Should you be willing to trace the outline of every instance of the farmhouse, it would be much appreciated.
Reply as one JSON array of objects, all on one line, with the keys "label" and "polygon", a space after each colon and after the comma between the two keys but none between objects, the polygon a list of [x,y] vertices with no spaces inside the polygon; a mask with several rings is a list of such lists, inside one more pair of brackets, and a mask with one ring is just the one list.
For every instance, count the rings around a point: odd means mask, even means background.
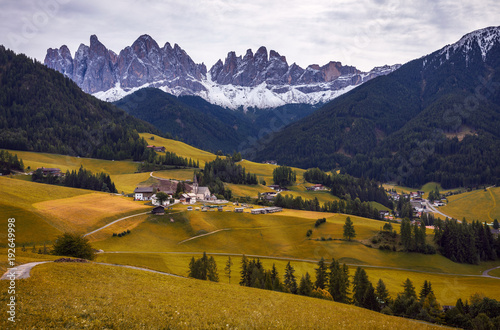
[{"label": "farmhouse", "polygon": [[134,200],[141,201],[146,201],[151,200],[151,199],[153,195],[155,190],[156,189],[151,186],[152,187],[136,187],[134,191]]},{"label": "farmhouse", "polygon": [[321,184],[315,184],[315,185],[307,187],[306,188],[307,190],[312,191],[322,191],[327,190],[327,187],[326,187]]},{"label": "farmhouse", "polygon": [[158,206],[154,208],[153,207],[152,214],[159,215],[163,215],[165,214],[164,207],[162,206]]},{"label": "farmhouse", "polygon": [[156,152],[164,152],[166,151],[165,147],[161,146],[148,145],[147,148],[153,149]]},{"label": "farmhouse", "polygon": [[42,167],[37,169],[37,170],[41,170],[43,175],[61,176],[62,174],[61,170],[58,168],[48,168]]}]

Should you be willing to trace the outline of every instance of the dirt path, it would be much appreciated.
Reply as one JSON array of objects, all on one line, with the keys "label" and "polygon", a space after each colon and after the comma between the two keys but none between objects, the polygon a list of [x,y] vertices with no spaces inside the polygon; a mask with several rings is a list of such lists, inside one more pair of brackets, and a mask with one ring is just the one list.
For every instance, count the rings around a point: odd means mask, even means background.
[{"label": "dirt path", "polygon": [[206,236],[214,234],[218,232],[224,231],[228,231],[233,229],[231,228],[227,228],[223,229],[215,230],[215,231],[204,234],[203,234],[186,239],[177,243],[178,245],[191,240]]},{"label": "dirt path", "polygon": [[1,280],[10,280],[12,279],[9,275],[15,274],[15,280],[28,278],[30,275],[30,271],[33,267],[37,265],[47,263],[52,261],[43,261],[41,262],[33,262],[21,265],[16,266],[18,267],[12,268],[5,273],[3,275],[0,279]]},{"label": "dirt path", "polygon": [[490,271],[500,268],[500,266],[498,266],[484,271],[481,276],[493,278],[498,278],[496,279],[500,278],[495,276],[489,275],[489,273]]},{"label": "dirt path", "polygon": [[91,232],[87,233],[83,235],[84,237],[90,235],[91,235],[101,230],[118,222],[126,219],[134,217],[151,213],[152,212],[149,211],[145,212],[137,214],[124,217],[113,221],[109,223],[104,226],[97,229]]},{"label": "dirt path", "polygon": [[[25,279],[30,277],[30,272],[32,268],[40,264],[49,263],[54,261],[44,261],[42,262],[34,262],[21,265],[17,266],[14,272],[15,276],[15,280],[21,279]],[[160,271],[153,270],[151,269],[133,266],[116,264],[97,262],[91,262],[94,264],[102,265],[119,267],[138,270],[170,276],[184,278],[183,276],[178,275]],[[14,269],[11,269],[11,271],[7,271],[0,279],[1,280],[11,280],[10,275]]]}]

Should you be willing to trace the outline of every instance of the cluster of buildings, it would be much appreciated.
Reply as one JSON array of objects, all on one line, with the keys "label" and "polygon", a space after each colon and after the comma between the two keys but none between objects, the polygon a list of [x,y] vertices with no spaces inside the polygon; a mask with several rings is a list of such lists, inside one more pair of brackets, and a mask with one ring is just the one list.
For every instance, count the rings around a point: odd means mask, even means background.
[{"label": "cluster of buildings", "polygon": [[[170,202],[174,197],[179,181],[171,180],[165,180],[161,179],[158,184],[145,187],[136,187],[134,191],[134,200],[141,201],[151,201],[153,205],[159,205],[159,202],[155,195],[159,192],[163,192],[168,195],[168,200],[162,205],[170,205]],[[193,204],[200,201],[215,201],[217,200],[216,196],[211,193],[208,187],[199,186],[196,176],[195,175],[191,184],[188,183],[184,184],[185,192],[180,195],[178,200],[174,203]]]}]

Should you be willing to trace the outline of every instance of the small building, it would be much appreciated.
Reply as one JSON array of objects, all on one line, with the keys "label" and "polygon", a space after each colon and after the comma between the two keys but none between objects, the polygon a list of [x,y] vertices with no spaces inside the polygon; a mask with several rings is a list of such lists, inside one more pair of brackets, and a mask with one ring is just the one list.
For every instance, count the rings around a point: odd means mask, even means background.
[{"label": "small building", "polygon": [[159,215],[164,215],[165,213],[164,207],[162,206],[156,206],[154,209],[153,207],[152,214]]},{"label": "small building", "polygon": [[149,145],[146,147],[152,149],[156,152],[165,152],[166,150],[164,146],[159,146]]},{"label": "small building", "polygon": [[277,161],[275,160],[267,160],[263,162],[263,164],[278,165]]},{"label": "small building", "polygon": [[208,187],[198,187],[197,189],[196,196],[197,200],[210,200],[211,195],[210,191]]},{"label": "small building", "polygon": [[267,187],[276,191],[281,191],[281,187],[278,185],[270,185]]},{"label": "small building", "polygon": [[136,187],[134,191],[134,200],[142,201],[146,201],[151,200],[152,197],[154,193],[154,188],[152,187]]},{"label": "small building", "polygon": [[37,169],[37,170],[41,170],[43,175],[45,176],[48,175],[57,176],[61,176],[62,174],[61,170],[58,168],[49,168],[42,167]]},{"label": "small building", "polygon": [[243,207],[239,207],[237,208],[236,209],[235,207],[234,212],[239,213],[243,213],[244,209]]}]

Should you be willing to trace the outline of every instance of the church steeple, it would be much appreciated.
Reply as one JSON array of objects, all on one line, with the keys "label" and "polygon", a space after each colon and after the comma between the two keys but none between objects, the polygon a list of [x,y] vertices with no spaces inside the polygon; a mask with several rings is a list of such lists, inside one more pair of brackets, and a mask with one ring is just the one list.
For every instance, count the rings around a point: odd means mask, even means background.
[{"label": "church steeple", "polygon": [[198,182],[196,174],[194,174],[193,181],[193,192],[196,194],[198,194]]}]

